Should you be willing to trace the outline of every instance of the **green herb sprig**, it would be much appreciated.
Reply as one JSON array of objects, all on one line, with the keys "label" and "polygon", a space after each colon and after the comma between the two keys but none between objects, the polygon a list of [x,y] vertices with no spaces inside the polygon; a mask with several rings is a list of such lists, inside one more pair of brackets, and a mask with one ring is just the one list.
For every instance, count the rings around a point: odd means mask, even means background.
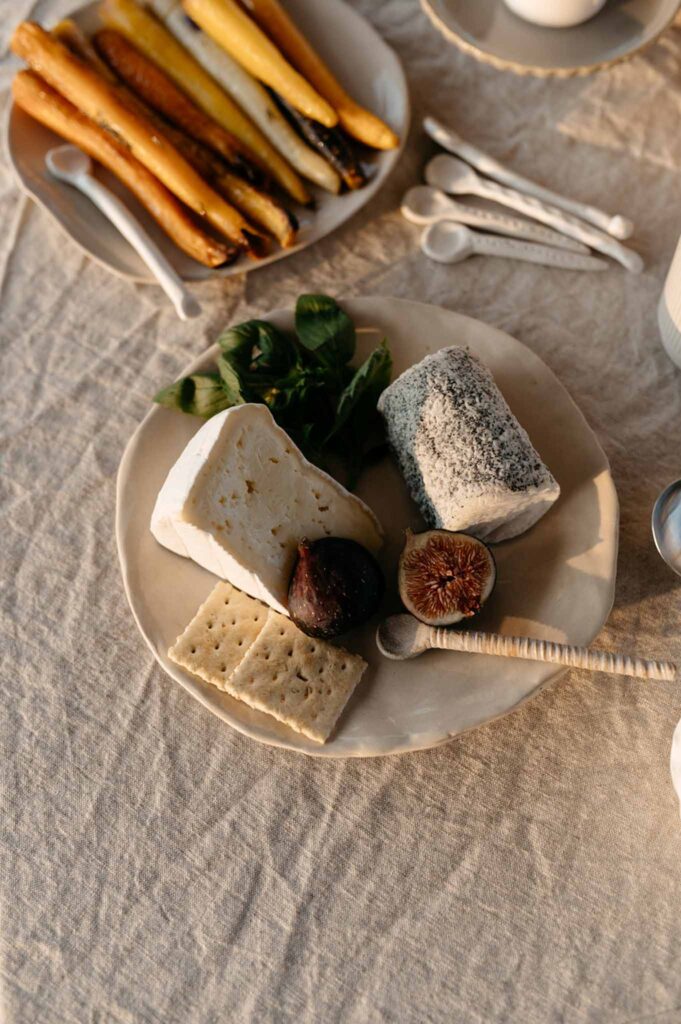
[{"label": "green herb sprig", "polygon": [[325,295],[301,295],[296,304],[294,337],[261,320],[251,320],[224,331],[217,340],[220,350],[217,372],[190,375],[157,393],[154,402],[206,419],[227,408],[247,402],[266,403],[275,418],[310,460],[325,468],[337,463],[345,468],[348,487],[354,486],[364,466],[382,453],[385,446],[383,424],[376,407],[379,396],[391,380],[392,359],[385,339],[357,369],[351,365],[357,343],[354,323],[333,298]]}]

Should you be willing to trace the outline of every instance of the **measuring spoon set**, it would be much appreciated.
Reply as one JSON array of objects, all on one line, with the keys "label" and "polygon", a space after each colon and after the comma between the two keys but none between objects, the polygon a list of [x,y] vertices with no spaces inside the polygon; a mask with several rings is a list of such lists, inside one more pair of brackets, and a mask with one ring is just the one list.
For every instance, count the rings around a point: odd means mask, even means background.
[{"label": "measuring spoon set", "polygon": [[[631,221],[619,214],[613,215],[555,193],[515,173],[467,142],[435,118],[425,117],[425,131],[450,153],[436,155],[427,165],[425,171],[426,185],[411,188],[404,197],[400,210],[405,218],[424,227],[420,248],[431,259],[444,263],[456,263],[476,254],[506,257],[558,268],[588,271],[607,269],[607,262],[591,254],[592,250],[612,258],[632,273],[640,273],[644,263],[638,253],[622,244],[621,240],[630,236],[633,230]],[[475,196],[512,209],[514,214],[465,204],[452,197]]]}]

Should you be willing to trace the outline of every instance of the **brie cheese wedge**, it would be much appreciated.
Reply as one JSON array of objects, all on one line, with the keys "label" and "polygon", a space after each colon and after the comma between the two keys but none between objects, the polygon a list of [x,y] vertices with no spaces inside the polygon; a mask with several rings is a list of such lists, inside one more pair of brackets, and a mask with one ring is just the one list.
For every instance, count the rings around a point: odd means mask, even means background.
[{"label": "brie cheese wedge", "polygon": [[246,593],[287,614],[287,591],[299,540],[334,536],[356,541],[375,553],[382,544],[382,529],[372,510],[328,475],[310,463],[276,422],[265,404],[243,404],[216,414],[201,427],[170,471],[155,503],[150,526],[155,539],[172,551],[189,558]]}]

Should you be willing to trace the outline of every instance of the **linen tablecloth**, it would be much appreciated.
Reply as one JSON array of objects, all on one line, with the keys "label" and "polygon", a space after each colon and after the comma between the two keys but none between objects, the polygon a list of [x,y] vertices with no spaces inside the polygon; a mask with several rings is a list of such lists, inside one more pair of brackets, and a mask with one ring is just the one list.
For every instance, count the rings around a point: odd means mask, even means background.
[{"label": "linen tablecloth", "polygon": [[[681,32],[673,28],[648,52],[604,74],[570,81],[539,81],[498,73],[458,53],[441,38],[413,0],[355,0],[405,62],[414,108],[414,126],[400,166],[372,205],[314,248],[256,273],[201,285],[202,319],[182,325],[158,289],[119,281],[82,256],[45,214],[19,193],[5,164],[0,171],[0,254],[2,790],[0,896],[2,1019],[6,1024],[188,1022],[486,1022],[668,1022],[681,1020],[681,827],[668,767],[671,732],[681,713],[679,686],[571,672],[515,713],[434,751],[376,760],[320,761],[257,745],[213,717],[158,668],[133,623],[121,585],[114,539],[115,477],[122,451],[155,391],[212,341],[223,326],[293,302],[301,291],[327,290],[338,297],[377,294],[432,302],[483,319],[521,339],[550,365],[577,400],[611,460],[621,504],[621,541],[615,609],[598,643],[681,660],[681,587],[653,549],[648,521],[656,492],[681,473],[681,378],[658,345],[655,308],[681,226]],[[501,260],[475,259],[452,269],[427,262],[397,205],[433,149],[418,127],[428,110],[452,121],[463,135],[552,188],[633,217],[647,270],[637,278],[616,267],[599,275],[569,273]],[[55,19],[69,4],[1,0],[2,51],[20,17]],[[13,64],[5,58],[1,72],[4,104]]]}]

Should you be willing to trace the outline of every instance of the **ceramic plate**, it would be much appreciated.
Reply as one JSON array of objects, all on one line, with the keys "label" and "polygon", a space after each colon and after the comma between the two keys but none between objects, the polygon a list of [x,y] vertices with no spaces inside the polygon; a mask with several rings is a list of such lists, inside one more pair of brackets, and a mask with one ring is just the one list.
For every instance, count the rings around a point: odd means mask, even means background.
[{"label": "ceramic plate", "polygon": [[443,34],[466,52],[501,69],[506,69],[521,73],[564,76],[589,73],[627,58],[656,40],[659,35],[673,20],[681,5],[680,0],[609,0],[601,12],[587,22],[572,28],[546,28],[533,25],[512,13],[501,0],[421,0],[423,8]]},{"label": "ceramic plate", "polygon": [[[126,592],[141,632],[165,671],[218,716],[253,739],[319,756],[372,756],[431,747],[512,710],[562,671],[544,664],[473,655],[431,652],[414,661],[398,663],[382,659],[373,640],[378,619],[343,640],[367,659],[369,667],[329,743],[321,747],[263,714],[254,711],[173,665],[165,654],[216,583],[215,576],[158,545],[148,528],[155,498],[169,470],[203,421],[155,406],[130,440],[119,471],[117,494],[117,540]],[[342,302],[358,326],[378,328],[389,341],[397,374],[432,351],[451,344],[466,345],[490,367],[500,388],[560,484],[562,496],[545,517],[526,535],[494,547],[498,568],[498,584],[475,627],[578,644],[591,643],[608,616],[613,601],[618,533],[618,504],[606,457],[577,407],[547,366],[520,342],[476,320],[432,306],[386,298],[366,298]],[[400,610],[395,588],[395,569],[405,527],[424,528],[395,466],[388,457],[364,474],[357,492],[377,513],[387,534],[382,562],[390,588],[382,614]],[[278,311],[265,318],[284,329],[293,327],[292,312]],[[186,370],[190,373],[214,364],[217,347],[212,348]],[[360,333],[357,358],[362,359],[370,343]]]},{"label": "ceramic plate", "polygon": [[[364,188],[335,197],[311,185],[317,206],[312,210],[294,207],[300,221],[299,244],[285,251],[275,247],[271,255],[256,262],[245,257],[220,271],[205,268],[181,252],[161,231],[139,203],[111,174],[100,167],[97,175],[125,201],[185,280],[200,280],[212,275],[229,276],[262,267],[311,245],[344,223],[374,196],[398,160],[409,129],[409,100],[406,80],[399,59],[368,22],[342,0],[324,0],[323,13],[316,0],[287,0],[287,9],[342,82],[346,82],[356,100],[379,115],[400,135],[401,149],[377,153],[365,164],[371,178]],[[60,141],[56,135],[12,105],[6,127],[6,148],[21,187],[50,213],[85,253],[116,274],[138,281],[154,280],[143,262],[98,210],[76,190],[49,177],[44,164],[45,153]],[[98,3],[87,4],[71,15],[88,34],[102,27],[97,13]]]}]

